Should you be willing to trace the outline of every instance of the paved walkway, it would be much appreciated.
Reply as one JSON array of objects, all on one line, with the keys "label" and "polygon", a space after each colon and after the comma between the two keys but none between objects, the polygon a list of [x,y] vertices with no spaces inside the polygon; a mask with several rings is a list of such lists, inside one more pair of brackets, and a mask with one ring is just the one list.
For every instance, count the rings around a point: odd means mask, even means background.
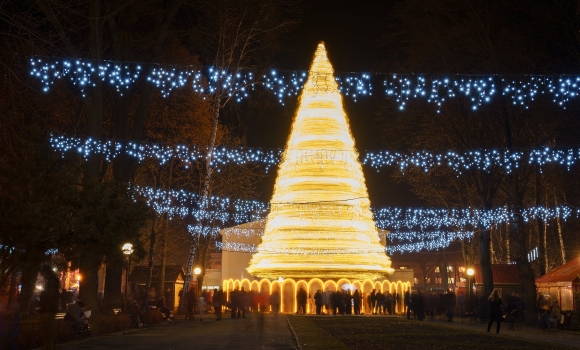
[{"label": "paved walkway", "polygon": [[[215,321],[215,315],[206,315],[203,322],[195,321],[190,322],[179,319],[173,322],[165,322],[146,329],[133,329],[127,332],[93,337],[83,341],[60,344],[58,349],[121,349],[125,350],[142,349],[240,349],[244,350],[257,349],[296,349],[296,343],[284,314],[276,317],[271,314],[248,314],[248,318],[232,319],[227,315],[219,322]],[[565,345],[580,348],[580,333],[556,331],[545,331],[537,328],[521,327],[516,330],[512,329],[506,324],[502,324],[501,333],[505,335]],[[432,320],[427,318],[424,322],[435,323],[451,327],[465,328],[476,331],[486,332],[488,324],[475,321],[468,318],[455,318],[453,323],[437,318]],[[385,316],[368,315],[360,317],[406,317],[404,316]]]},{"label": "paved walkway", "polygon": [[227,314],[221,321],[217,322],[214,315],[206,315],[203,322],[195,321],[185,321],[180,318],[172,323],[164,320],[165,324],[158,324],[146,329],[129,331],[124,334],[115,334],[91,337],[84,341],[67,343],[59,345],[59,349],[121,349],[125,350],[148,349],[240,349],[244,350],[257,349],[296,349],[296,342],[284,315],[275,316],[268,314],[248,314],[246,318],[232,319]]},{"label": "paved walkway", "polygon": [[[502,322],[500,330],[500,334],[534,340],[542,341],[574,347],[580,349],[580,333],[576,332],[556,331],[549,331],[538,328],[522,326],[518,327],[512,327],[508,324]],[[454,322],[447,322],[445,317],[438,318],[437,316],[433,319],[426,318],[424,322],[431,322],[454,327],[466,328],[483,332],[487,332],[487,322],[484,323],[467,318],[454,317]],[[491,331],[494,332],[497,324],[493,323]],[[407,317],[402,315],[396,317]]]}]

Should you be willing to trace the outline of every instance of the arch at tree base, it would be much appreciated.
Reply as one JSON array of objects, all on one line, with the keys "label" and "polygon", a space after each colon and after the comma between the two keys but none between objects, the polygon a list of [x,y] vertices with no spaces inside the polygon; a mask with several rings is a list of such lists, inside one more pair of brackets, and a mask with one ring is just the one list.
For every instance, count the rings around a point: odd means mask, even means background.
[{"label": "arch at tree base", "polygon": [[[307,307],[307,313],[311,314],[315,314],[314,302],[313,297],[317,290],[327,291],[350,290],[351,294],[357,289],[362,293],[361,306],[361,313],[371,314],[367,300],[367,296],[374,290],[384,293],[389,292],[394,295],[397,293],[397,300],[395,310],[396,313],[400,314],[404,312],[404,293],[411,290],[412,284],[409,280],[405,281],[399,280],[350,280],[345,278],[337,280],[323,280],[318,278],[306,279],[297,279],[287,278],[282,280],[258,279],[253,280],[245,279],[240,280],[229,279],[223,281],[223,289],[228,301],[230,300],[230,293],[234,290],[241,290],[242,287],[246,293],[254,292],[251,295],[257,295],[258,307],[262,306],[266,306],[265,310],[270,312],[269,297],[274,291],[280,292],[281,302],[280,312],[287,313],[297,313],[296,293],[302,286],[306,291],[308,296]],[[414,271],[408,269],[409,274],[412,276]]]}]

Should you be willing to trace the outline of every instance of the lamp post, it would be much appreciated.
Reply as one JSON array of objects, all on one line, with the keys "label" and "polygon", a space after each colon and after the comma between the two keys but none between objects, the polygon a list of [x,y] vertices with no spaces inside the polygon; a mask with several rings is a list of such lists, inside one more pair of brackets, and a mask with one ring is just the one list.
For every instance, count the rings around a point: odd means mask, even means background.
[{"label": "lamp post", "polygon": [[193,271],[196,279],[196,287],[197,285],[196,295],[199,297],[200,292],[201,288],[199,281],[199,276],[201,273],[201,268],[199,267],[195,267]]},{"label": "lamp post", "polygon": [[468,279],[467,277],[468,295],[468,304],[470,308],[470,312],[473,311],[472,308],[472,290],[471,281],[473,274],[474,276],[474,272],[473,268],[468,268],[467,271]]},{"label": "lamp post", "polygon": [[125,280],[126,284],[125,283],[124,308],[124,312],[127,313],[127,308],[128,280],[128,276],[130,269],[130,257],[134,250],[133,249],[133,245],[130,243],[125,243],[122,247],[122,253],[126,255],[127,259],[127,264]]}]

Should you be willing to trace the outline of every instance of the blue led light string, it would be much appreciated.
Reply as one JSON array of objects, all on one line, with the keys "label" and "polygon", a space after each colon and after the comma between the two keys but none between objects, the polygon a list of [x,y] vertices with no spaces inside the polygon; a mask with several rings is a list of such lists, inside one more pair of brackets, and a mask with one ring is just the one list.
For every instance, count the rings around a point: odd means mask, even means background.
[{"label": "blue led light string", "polygon": [[[202,67],[154,64],[150,72],[143,72],[144,63],[113,61],[95,61],[80,59],[73,60],[33,57],[30,61],[30,74],[41,82],[44,91],[48,91],[56,80],[68,78],[74,85],[78,85],[84,97],[86,90],[95,86],[98,81],[109,83],[121,94],[142,77],[147,81],[155,85],[163,96],[168,96],[174,89],[190,85],[195,92],[202,94],[211,94],[218,90],[224,91],[238,102],[247,97],[256,85],[262,85],[267,89],[271,90],[282,104],[287,97],[298,95],[304,84],[307,76],[306,71],[272,70],[266,74],[259,75],[255,69],[240,69],[234,72],[215,67]],[[434,105],[439,113],[446,100],[459,96],[469,99],[472,109],[476,110],[492,101],[494,97],[501,95],[511,100],[512,104],[527,109],[540,95],[549,96],[553,102],[565,109],[567,101],[580,95],[580,76],[564,75],[515,75],[425,74],[371,73],[355,72],[343,73],[335,72],[333,76],[339,86],[339,92],[356,100],[362,96],[370,96],[377,81],[381,80],[386,96],[393,98],[402,111],[410,100],[423,100]],[[373,80],[374,76],[383,78]]]},{"label": "blue led light string", "polygon": [[435,167],[448,166],[459,174],[472,170],[490,171],[493,167],[500,167],[508,174],[525,162],[537,165],[541,168],[548,164],[554,164],[564,166],[569,169],[580,161],[580,146],[566,148],[546,147],[534,148],[530,150],[509,150],[505,149],[499,150],[477,150],[460,152],[456,151],[449,151],[445,153],[434,153],[426,151],[419,151],[406,153],[385,151],[367,151],[362,162],[378,170],[384,167],[396,166],[400,171],[404,172],[411,166],[419,168],[426,172]]},{"label": "blue led light string", "polygon": [[[387,248],[389,252],[398,251],[415,251],[423,249],[438,249],[447,247],[453,241],[473,238],[474,230],[479,227],[491,228],[511,222],[514,215],[506,206],[487,211],[473,208],[455,209],[403,208],[390,207],[386,208],[372,208],[374,218],[377,228],[390,231],[386,237],[390,243]],[[135,192],[146,198],[149,205],[159,213],[166,213],[171,217],[192,217],[196,223],[189,226],[190,234],[217,234],[221,229],[229,228],[228,235],[254,237],[257,231],[253,228],[249,229],[230,228],[231,226],[266,219],[270,208],[269,204],[258,201],[223,198],[218,196],[211,196],[205,203],[203,196],[180,190],[166,190],[136,185]],[[521,214],[525,223],[540,218],[548,222],[559,218],[565,220],[573,217],[578,218],[580,211],[567,206],[558,206],[553,208],[537,207],[529,207],[522,210]],[[315,203],[304,204],[306,210],[317,210]],[[320,203],[318,210],[328,211],[329,206],[325,203]],[[301,206],[296,203],[277,203],[276,206]],[[200,225],[206,220],[212,222],[212,227]],[[353,219],[356,219],[356,211],[352,211]],[[384,236],[384,231],[378,231]]]},{"label": "blue led light string", "polygon": [[[395,166],[404,173],[411,166],[419,168],[426,172],[435,167],[448,166],[459,174],[471,170],[489,171],[498,166],[508,173],[518,168],[522,163],[535,164],[541,168],[548,164],[554,164],[566,167],[568,170],[580,161],[580,146],[564,148],[542,147],[529,150],[477,150],[461,152],[451,151],[444,153],[433,153],[426,151],[409,152],[367,151],[361,162],[376,169]],[[164,165],[172,158],[176,158],[186,164],[205,161],[208,147],[196,145],[171,145],[143,144],[106,140],[102,141],[62,136],[51,136],[50,143],[53,148],[63,155],[74,151],[87,160],[93,153],[103,155],[106,161],[111,161],[122,153],[140,162],[146,159],[153,159]],[[271,149],[243,147],[230,148],[222,146],[214,148],[211,165],[218,168],[228,164],[241,165],[251,163],[264,164],[266,171],[279,163],[283,152],[283,149]],[[296,156],[302,157],[305,161],[319,162],[323,165],[324,161],[341,160],[345,152],[322,150],[285,150]]]}]

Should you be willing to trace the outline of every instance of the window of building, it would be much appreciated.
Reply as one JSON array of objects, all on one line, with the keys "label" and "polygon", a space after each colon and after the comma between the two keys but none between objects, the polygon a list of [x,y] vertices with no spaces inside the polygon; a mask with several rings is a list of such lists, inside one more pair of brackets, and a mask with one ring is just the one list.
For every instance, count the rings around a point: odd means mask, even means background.
[{"label": "window of building", "polygon": [[399,266],[399,269],[407,269],[407,266]]},{"label": "window of building", "polygon": [[440,272],[440,269],[438,265],[436,268],[435,266],[435,272],[438,273]]},{"label": "window of building", "polygon": [[458,271],[462,273],[466,272],[465,271],[465,267],[462,266],[458,268]]},{"label": "window of building", "polygon": [[418,278],[414,278],[414,283],[417,284],[418,284]]},{"label": "window of building", "polygon": [[450,284],[454,284],[455,282],[455,278],[448,278],[448,283]]},{"label": "window of building", "polygon": [[441,284],[442,283],[442,279],[440,278],[435,278],[435,283],[437,284]]},{"label": "window of building", "polygon": [[425,282],[428,284],[430,284],[430,279],[428,276],[426,279],[425,277]]},{"label": "window of building", "polygon": [[453,267],[452,266],[448,266],[447,269],[448,272],[452,272],[453,271]]}]

